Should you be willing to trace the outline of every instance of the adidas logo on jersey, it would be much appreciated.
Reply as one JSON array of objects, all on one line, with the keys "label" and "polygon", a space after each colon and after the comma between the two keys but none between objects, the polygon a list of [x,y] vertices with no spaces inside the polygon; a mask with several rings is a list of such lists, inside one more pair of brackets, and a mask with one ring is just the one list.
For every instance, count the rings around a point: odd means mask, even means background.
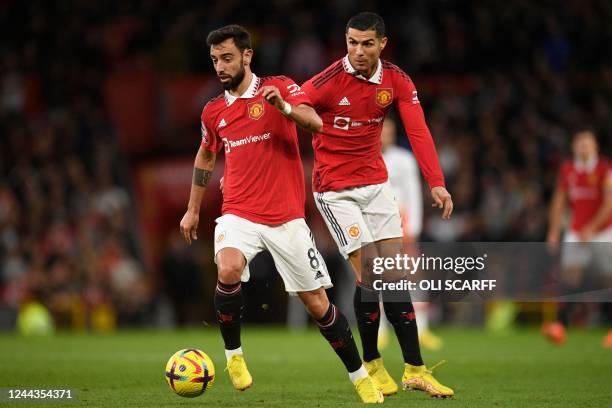
[{"label": "adidas logo on jersey", "polygon": [[338,104],[338,106],[350,106],[350,103],[347,97],[343,97]]},{"label": "adidas logo on jersey", "polygon": [[225,127],[227,125],[225,120],[223,119],[225,118],[222,118],[218,125],[218,128]]},{"label": "adidas logo on jersey", "polygon": [[320,279],[324,277],[324,275],[320,272],[322,271],[317,270],[316,274],[315,275],[315,279]]}]

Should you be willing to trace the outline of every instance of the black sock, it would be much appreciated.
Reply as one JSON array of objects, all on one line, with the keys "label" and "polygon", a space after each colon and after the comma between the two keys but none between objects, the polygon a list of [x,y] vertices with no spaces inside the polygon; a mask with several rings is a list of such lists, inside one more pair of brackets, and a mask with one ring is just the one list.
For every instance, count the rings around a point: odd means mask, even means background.
[{"label": "black sock", "polygon": [[612,302],[603,302],[605,303],[601,303],[600,307],[602,318],[602,322],[607,326],[612,326]]},{"label": "black sock", "polygon": [[423,361],[421,355],[415,314],[412,302],[383,302],[386,317],[393,326],[401,348],[403,356],[405,362],[415,366],[423,365]]},{"label": "black sock", "polygon": [[323,317],[316,321],[320,331],[343,362],[346,368],[349,373],[356,371],[363,365],[359,354],[347,320],[343,314],[331,303],[329,308]]},{"label": "black sock", "polygon": [[562,303],[558,305],[557,317],[557,321],[561,322],[563,326],[568,327],[571,317],[573,313],[574,307],[572,302],[568,302],[566,303]]},{"label": "black sock", "polygon": [[226,350],[238,349],[241,345],[240,337],[241,321],[243,306],[243,297],[241,289],[241,283],[231,284],[225,284],[218,281],[215,292],[214,300],[217,319],[219,323],[221,332],[225,345]]},{"label": "black sock", "polygon": [[[378,333],[380,321],[380,307],[378,301],[367,302],[361,299],[363,292],[369,290],[357,285],[354,297],[354,308],[362,344],[364,361],[368,362],[381,357],[378,348]],[[374,293],[373,298],[376,299],[377,297]]]}]

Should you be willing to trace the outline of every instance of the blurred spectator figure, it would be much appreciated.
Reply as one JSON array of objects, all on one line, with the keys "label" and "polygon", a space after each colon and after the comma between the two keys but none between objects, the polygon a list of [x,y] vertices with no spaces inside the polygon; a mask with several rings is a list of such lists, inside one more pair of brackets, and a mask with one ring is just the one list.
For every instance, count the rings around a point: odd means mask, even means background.
[{"label": "blurred spectator figure", "polygon": [[[413,255],[417,253],[422,228],[423,216],[423,199],[421,179],[418,165],[414,156],[411,152],[396,145],[397,139],[397,129],[395,120],[389,116],[384,119],[381,135],[381,144],[383,156],[389,176],[389,182],[395,195],[401,216],[404,241],[407,245],[406,249]],[[437,350],[442,347],[442,339],[433,333],[430,329],[429,318],[430,306],[429,302],[414,302],[420,344],[426,349]],[[390,325],[387,319],[381,317],[379,335],[379,347],[384,347],[388,341]],[[381,316],[385,309],[381,306]]]},{"label": "blurred spectator figure", "polygon": [[[572,142],[573,158],[564,162],[560,167],[558,181],[550,205],[547,241],[551,248],[558,249],[566,206],[571,210],[571,222],[563,236],[564,245],[561,249],[561,271],[560,280],[563,293],[574,293],[584,289],[584,282],[588,280],[587,271],[594,270],[608,279],[612,274],[612,256],[607,247],[601,247],[596,244],[588,245],[588,243],[612,243],[612,165],[606,156],[600,155],[597,141],[594,133],[589,129],[581,129],[574,134]],[[566,341],[566,329],[571,322],[576,303],[567,302],[560,305],[555,321],[545,322],[542,328],[543,335],[554,344],[561,345]],[[612,348],[612,328],[602,342],[605,347]],[[604,304],[604,310],[610,313],[610,302]]]},{"label": "blurred spectator figure", "polygon": [[196,256],[198,250],[197,246],[189,246],[183,239],[178,231],[169,235],[166,251],[163,258],[161,268],[163,280],[163,292],[169,299],[172,304],[174,313],[174,321],[180,326],[198,323],[201,319],[202,284],[201,279],[202,270]]}]

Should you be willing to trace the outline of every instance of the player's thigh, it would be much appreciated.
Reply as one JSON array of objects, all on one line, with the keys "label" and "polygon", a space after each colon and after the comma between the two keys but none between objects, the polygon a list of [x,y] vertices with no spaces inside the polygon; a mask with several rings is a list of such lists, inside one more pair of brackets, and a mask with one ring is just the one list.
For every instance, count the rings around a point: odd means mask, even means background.
[{"label": "player's thigh", "polygon": [[314,193],[314,197],[316,205],[341,253],[345,259],[349,259],[349,255],[362,247],[364,243],[372,242],[373,240],[365,221],[360,207],[355,199],[351,197],[353,189],[339,192],[332,192]]},{"label": "player's thigh", "polygon": [[401,255],[404,249],[404,245],[403,238],[399,237],[389,238],[378,240],[375,242],[378,253],[381,257],[395,257],[399,254]]},{"label": "player's thigh", "polygon": [[265,226],[262,230],[262,238],[265,246],[272,256],[276,267],[283,280],[286,291],[291,295],[295,295],[299,292],[313,291],[322,287],[327,288],[333,286],[325,263],[315,244],[313,236],[304,219],[296,219],[278,226]]},{"label": "player's thigh", "polygon": [[[349,261],[355,274],[356,279],[359,284],[365,287],[371,287],[374,280],[381,279],[381,275],[375,274],[372,268],[375,258],[395,258],[398,254],[401,255],[403,250],[403,243],[402,238],[390,238],[367,244],[349,254]],[[394,282],[403,279],[407,277],[407,272],[402,269],[390,269],[385,271],[382,277],[385,282]]]},{"label": "player's thigh", "polygon": [[367,227],[371,234],[374,241],[378,241],[393,238],[401,238],[403,235],[400,211],[396,198],[388,182],[381,184],[368,186],[369,189],[367,199],[363,205],[363,217]]},{"label": "player's thigh", "polygon": [[[414,253],[406,253],[403,240],[402,238],[389,238],[387,239],[383,239],[376,241],[376,246],[379,257],[386,258],[391,258],[395,259],[398,255],[402,257],[405,253],[409,256],[414,256]],[[395,268],[397,265],[394,264],[394,268],[391,269],[385,270],[383,278],[385,282],[395,282],[407,278],[409,274],[407,270],[402,268]]]},{"label": "player's thigh", "polygon": [[348,254],[348,260],[355,277],[357,283],[367,287],[371,286],[372,278],[367,265],[367,260],[372,259],[378,256],[377,250],[375,244],[369,243],[363,247],[355,250]]},{"label": "player's thigh", "polygon": [[224,283],[235,283],[241,280],[245,282],[249,280],[249,273],[248,264],[258,253],[264,249],[263,243],[259,231],[262,226],[232,214],[226,214],[216,220],[214,239],[215,264],[217,264],[219,280]]}]

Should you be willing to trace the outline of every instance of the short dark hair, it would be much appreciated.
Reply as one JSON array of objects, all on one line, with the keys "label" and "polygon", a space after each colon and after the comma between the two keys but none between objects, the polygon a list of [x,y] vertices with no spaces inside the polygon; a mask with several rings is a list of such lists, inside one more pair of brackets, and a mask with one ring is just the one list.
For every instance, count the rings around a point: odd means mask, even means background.
[{"label": "short dark hair", "polygon": [[347,24],[346,29],[347,33],[349,28],[353,28],[362,31],[366,31],[375,30],[377,38],[381,38],[385,36],[385,25],[384,21],[381,16],[375,13],[371,12],[362,12],[352,17],[351,17]]},{"label": "short dark hair", "polygon": [[575,139],[579,136],[582,136],[586,134],[589,134],[596,138],[596,133],[594,128],[590,126],[578,126],[576,127],[575,127],[572,134],[572,138]]},{"label": "short dark hair", "polygon": [[228,25],[212,31],[208,35],[206,41],[207,45],[209,48],[213,45],[218,45],[227,39],[232,38],[236,46],[241,52],[247,49],[252,49],[250,33],[243,27],[239,25],[234,24]]}]

